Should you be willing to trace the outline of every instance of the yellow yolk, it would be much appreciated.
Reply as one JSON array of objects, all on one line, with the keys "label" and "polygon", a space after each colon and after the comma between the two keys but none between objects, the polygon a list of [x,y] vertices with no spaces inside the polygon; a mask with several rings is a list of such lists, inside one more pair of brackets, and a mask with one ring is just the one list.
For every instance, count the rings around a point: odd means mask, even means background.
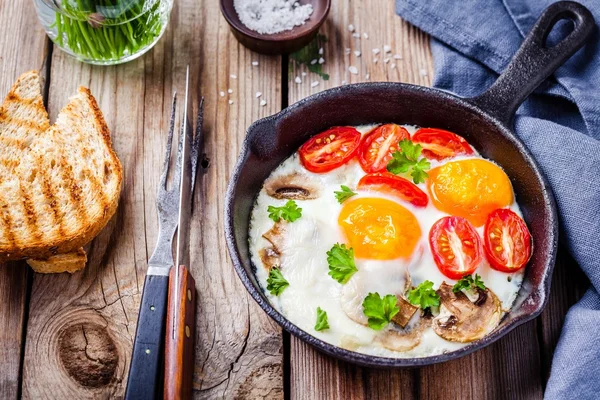
[{"label": "yellow yolk", "polygon": [[429,173],[428,188],[431,199],[436,208],[449,214],[467,218],[474,226],[482,226],[491,212],[498,208],[509,206],[513,201],[513,192],[509,178],[503,170],[493,163],[482,159],[469,159],[459,161],[449,162],[433,169]]},{"label": "yellow yolk", "polygon": [[421,236],[421,230],[417,219],[410,211],[393,201],[377,198],[361,198],[351,201],[346,201],[338,218],[338,223],[343,230],[350,245],[354,250],[355,256],[359,258],[386,260],[403,257],[407,258],[412,254]]}]

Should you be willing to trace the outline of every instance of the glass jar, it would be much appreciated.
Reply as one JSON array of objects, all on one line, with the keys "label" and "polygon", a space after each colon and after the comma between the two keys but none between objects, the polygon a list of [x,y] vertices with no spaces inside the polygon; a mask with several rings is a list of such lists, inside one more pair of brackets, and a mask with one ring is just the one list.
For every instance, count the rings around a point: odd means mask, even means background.
[{"label": "glass jar", "polygon": [[100,65],[120,64],[137,58],[153,47],[165,31],[174,0],[34,0],[39,18],[48,36],[60,48],[83,62]]}]

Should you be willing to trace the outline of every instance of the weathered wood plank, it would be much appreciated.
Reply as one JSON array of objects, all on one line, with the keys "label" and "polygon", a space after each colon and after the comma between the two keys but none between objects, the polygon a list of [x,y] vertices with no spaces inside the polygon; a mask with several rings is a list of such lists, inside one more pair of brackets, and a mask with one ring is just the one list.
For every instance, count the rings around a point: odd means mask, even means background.
[{"label": "weathered wood plank", "polygon": [[[195,106],[201,94],[205,96],[205,150],[212,163],[198,183],[191,234],[191,267],[197,283],[196,366],[194,381],[195,396],[201,398],[261,397],[281,398],[283,394],[281,331],[258,308],[243,289],[227,257],[222,225],[224,194],[229,174],[237,157],[246,126],[259,117],[279,111],[281,101],[281,59],[255,56],[236,42],[212,1],[176,1],[168,31],[153,51],[142,58],[122,66],[105,68],[82,65],[56,49],[54,54],[50,92],[50,111],[54,117],[80,83],[89,86],[99,102],[111,131],[115,148],[121,159],[125,173],[124,186],[117,215],[92,244],[87,269],[73,275],[34,276],[25,360],[23,394],[25,398],[110,398],[123,396],[147,259],[155,247],[158,225],[154,202],[163,154],[172,90],[183,92],[186,64],[191,63]],[[253,95],[260,90],[269,103],[262,108]],[[260,61],[259,68],[251,65],[254,59]]]},{"label": "weathered wood plank", "polygon": [[[327,88],[338,86],[342,84],[369,81],[399,81],[429,86],[433,68],[427,36],[397,17],[393,11],[393,2],[386,2],[385,7],[379,0],[345,1],[333,1],[329,17],[319,33],[323,36],[307,59],[309,64],[296,62],[297,56],[290,56],[289,81],[289,104],[294,103],[302,98]],[[415,376],[415,370],[378,370],[359,367],[335,360],[318,352],[293,336],[290,341],[290,393],[292,399],[350,399],[393,398],[410,399],[415,398],[419,383]],[[322,57],[326,61],[322,66],[323,72],[329,74],[329,80],[324,80],[316,74],[309,72],[310,60]],[[356,67],[358,73],[354,74],[349,71],[350,66]],[[349,24],[354,26],[354,32],[349,31]],[[390,51],[386,52],[383,46],[390,46]],[[323,55],[317,52],[323,46]],[[296,83],[296,77],[301,79],[302,83]],[[378,49],[379,53],[375,54],[372,49]],[[353,52],[360,51],[360,57]],[[318,81],[316,87],[311,84]],[[357,32],[361,37],[354,37]]]},{"label": "weathered wood plank", "polygon": [[[17,399],[20,389],[20,379],[23,330],[24,330],[26,301],[28,289],[28,278],[31,274],[25,262],[13,262],[0,266],[0,328],[0,399]],[[30,2],[14,2],[6,1],[0,3],[0,25],[4,33],[0,38],[0,97],[7,93],[14,82],[20,74],[32,69],[40,69],[46,58],[47,52],[47,46],[45,34],[35,15],[35,10]]]}]

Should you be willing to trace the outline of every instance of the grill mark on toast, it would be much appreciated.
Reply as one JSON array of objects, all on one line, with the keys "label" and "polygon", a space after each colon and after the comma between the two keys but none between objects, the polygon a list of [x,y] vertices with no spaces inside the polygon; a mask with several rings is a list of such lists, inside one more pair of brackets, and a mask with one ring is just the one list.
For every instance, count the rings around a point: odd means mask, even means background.
[{"label": "grill mark on toast", "polygon": [[40,132],[45,130],[49,127],[46,123],[42,124],[39,124],[35,122],[30,120],[26,120],[8,116],[4,113],[0,113],[0,123],[5,123],[13,125],[17,127],[24,127],[28,129],[33,130]]},{"label": "grill mark on toast", "polygon": [[48,203],[49,207],[52,212],[52,217],[54,225],[57,226],[59,237],[65,237],[64,221],[63,219],[64,213],[62,213],[58,204],[58,200],[55,195],[54,189],[51,184],[51,180],[48,175],[45,169],[41,168],[38,172],[41,182],[42,192]]},{"label": "grill mark on toast", "polygon": [[87,212],[83,201],[81,188],[78,184],[73,173],[73,167],[67,160],[63,152],[60,156],[59,166],[62,172],[62,178],[65,183],[65,187],[73,203],[75,214],[74,212],[74,217],[77,221],[79,227],[83,227],[87,217]]},{"label": "grill mark on toast", "polygon": [[42,238],[42,234],[40,231],[37,220],[37,215],[35,205],[30,196],[30,191],[25,190],[23,182],[24,180],[24,176],[23,178],[19,172],[19,190],[21,198],[22,205],[25,212],[25,223],[28,229],[27,233],[38,239]]},{"label": "grill mark on toast", "polygon": [[103,210],[107,209],[110,203],[107,194],[103,188],[104,186],[92,171],[86,168],[83,172],[84,176],[90,183],[91,188],[94,193],[100,196],[100,201],[99,201],[101,205]]},{"label": "grill mark on toast", "polygon": [[8,243],[7,247],[12,248],[16,250],[16,242],[14,233],[12,229],[13,225],[12,218],[8,209],[8,205],[2,196],[0,199],[0,222],[2,225],[4,230],[4,234]]}]

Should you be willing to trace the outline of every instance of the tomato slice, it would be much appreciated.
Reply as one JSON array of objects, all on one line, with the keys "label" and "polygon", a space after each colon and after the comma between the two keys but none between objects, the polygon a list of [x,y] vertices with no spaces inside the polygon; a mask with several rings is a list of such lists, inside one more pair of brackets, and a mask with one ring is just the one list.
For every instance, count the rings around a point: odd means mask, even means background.
[{"label": "tomato slice", "polygon": [[421,128],[412,136],[412,141],[421,145],[423,149],[422,153],[426,158],[438,160],[442,160],[446,158],[453,157],[459,154],[473,154],[473,150],[466,140],[457,134],[445,130],[433,128]]},{"label": "tomato slice", "polygon": [[504,272],[514,272],[524,267],[531,256],[531,235],[523,219],[509,209],[498,209],[489,214],[484,230],[484,247],[487,258],[492,268]]},{"label": "tomato slice", "polygon": [[474,272],[481,262],[483,255],[480,237],[475,229],[468,220],[461,217],[452,216],[439,219],[432,227],[429,234],[429,241],[435,263],[443,274],[449,278],[457,280]]},{"label": "tomato slice", "polygon": [[372,190],[385,193],[396,196],[405,201],[409,202],[418,207],[425,207],[428,203],[428,196],[420,188],[411,182],[403,178],[387,172],[380,173],[373,173],[363,176],[358,183],[358,190]]},{"label": "tomato slice", "polygon": [[410,138],[410,136],[407,130],[396,124],[386,124],[378,127],[373,130],[364,137],[358,152],[358,159],[363,170],[368,173],[378,172],[386,169],[388,163],[392,157],[392,155],[398,148],[398,144],[401,140]]},{"label": "tomato slice", "polygon": [[300,159],[304,167],[311,172],[321,173],[330,171],[344,164],[354,157],[358,149],[362,135],[355,129],[351,127],[333,127],[328,130],[314,136],[301,146],[299,150]]}]

